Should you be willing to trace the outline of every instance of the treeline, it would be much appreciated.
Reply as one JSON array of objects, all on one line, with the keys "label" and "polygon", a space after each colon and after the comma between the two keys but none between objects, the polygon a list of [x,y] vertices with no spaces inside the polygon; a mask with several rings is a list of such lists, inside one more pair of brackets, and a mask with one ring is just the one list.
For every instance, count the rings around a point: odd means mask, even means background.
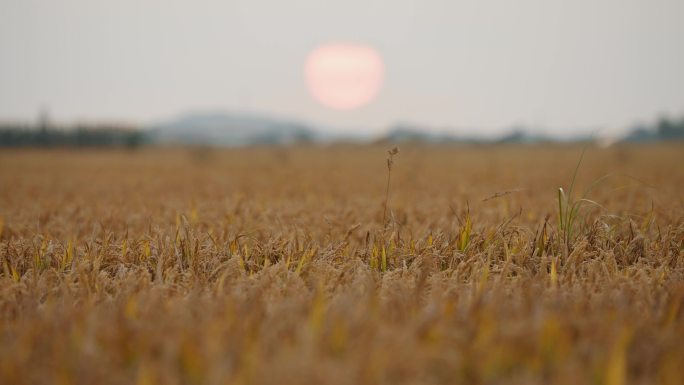
[{"label": "treeline", "polygon": [[0,147],[125,147],[134,148],[146,143],[146,137],[142,132],[132,127],[103,124],[83,124],[72,126],[58,126],[60,127],[0,123]]},{"label": "treeline", "polygon": [[649,126],[636,126],[625,139],[625,141],[634,142],[669,141],[667,140],[684,140],[684,117],[677,119],[673,119],[666,117],[662,117],[656,124]]}]

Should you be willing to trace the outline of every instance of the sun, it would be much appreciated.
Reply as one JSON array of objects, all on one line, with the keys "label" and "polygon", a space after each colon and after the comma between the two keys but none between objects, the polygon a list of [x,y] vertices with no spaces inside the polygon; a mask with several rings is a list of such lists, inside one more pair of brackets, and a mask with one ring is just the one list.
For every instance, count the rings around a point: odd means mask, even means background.
[{"label": "sun", "polygon": [[372,102],[377,96],[381,88],[384,76],[384,65],[380,54],[372,47],[362,44],[338,43],[327,43],[312,50],[307,57],[304,66],[304,76],[311,96],[318,102],[330,108],[341,110],[350,110],[364,106]]}]

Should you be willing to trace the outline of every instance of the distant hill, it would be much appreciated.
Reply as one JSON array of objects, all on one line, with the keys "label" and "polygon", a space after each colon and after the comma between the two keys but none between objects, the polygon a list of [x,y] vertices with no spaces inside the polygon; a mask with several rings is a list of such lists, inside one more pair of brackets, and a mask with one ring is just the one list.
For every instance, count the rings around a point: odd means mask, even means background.
[{"label": "distant hill", "polygon": [[480,142],[483,140],[473,137],[468,137],[460,136],[456,134],[448,132],[436,133],[429,129],[418,125],[406,124],[398,124],[391,127],[388,132],[384,136],[380,138],[381,141],[398,142],[412,142],[435,143],[443,143],[456,142],[471,143]]},{"label": "distant hill", "polygon": [[465,136],[456,134],[449,132],[435,133],[423,127],[411,125],[402,124],[393,126],[385,136],[381,140],[393,142],[412,142],[435,143],[461,143],[465,144],[492,143],[534,143],[552,141],[554,140],[550,138],[542,135],[531,134],[520,128],[516,128],[508,133],[498,137],[490,138],[479,136]]},{"label": "distant hill", "polygon": [[155,143],[231,146],[237,146],[255,144],[283,144],[315,140],[316,134],[308,125],[294,121],[280,120],[259,115],[247,114],[233,114],[225,112],[199,112],[184,115],[172,120],[158,124],[148,128],[148,135]]}]

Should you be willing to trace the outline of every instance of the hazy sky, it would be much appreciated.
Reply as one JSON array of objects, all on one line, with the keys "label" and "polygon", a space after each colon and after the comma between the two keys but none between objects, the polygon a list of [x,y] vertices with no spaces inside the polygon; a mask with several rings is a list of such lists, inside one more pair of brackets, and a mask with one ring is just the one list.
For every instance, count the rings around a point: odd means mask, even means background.
[{"label": "hazy sky", "polygon": [[[547,127],[559,134],[570,128],[620,128],[642,120],[651,121],[661,113],[684,114],[684,0],[483,0],[459,1],[350,0],[340,1],[304,0],[271,1],[139,0],[0,0],[0,119],[34,119],[41,105],[47,106],[55,120],[122,120],[146,124],[200,108],[274,113],[332,127],[381,131],[394,122],[421,122],[434,127],[477,128],[481,134],[500,132],[516,124]],[[380,52],[386,65],[385,83],[376,101],[360,109],[342,113],[316,104],[309,95],[301,73],[305,58],[312,48],[329,41],[358,42],[372,45]]]}]

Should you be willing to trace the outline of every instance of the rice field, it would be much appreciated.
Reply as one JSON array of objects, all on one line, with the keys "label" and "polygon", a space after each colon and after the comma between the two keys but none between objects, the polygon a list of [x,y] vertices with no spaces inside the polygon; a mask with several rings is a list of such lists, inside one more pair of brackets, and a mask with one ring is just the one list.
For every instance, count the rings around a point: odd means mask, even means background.
[{"label": "rice field", "polygon": [[0,384],[383,384],[683,384],[684,380],[684,146],[672,144],[596,148],[567,145],[496,146],[404,145],[388,164],[390,145],[337,145],[227,149],[150,148],[137,150],[1,150],[0,157]]}]

